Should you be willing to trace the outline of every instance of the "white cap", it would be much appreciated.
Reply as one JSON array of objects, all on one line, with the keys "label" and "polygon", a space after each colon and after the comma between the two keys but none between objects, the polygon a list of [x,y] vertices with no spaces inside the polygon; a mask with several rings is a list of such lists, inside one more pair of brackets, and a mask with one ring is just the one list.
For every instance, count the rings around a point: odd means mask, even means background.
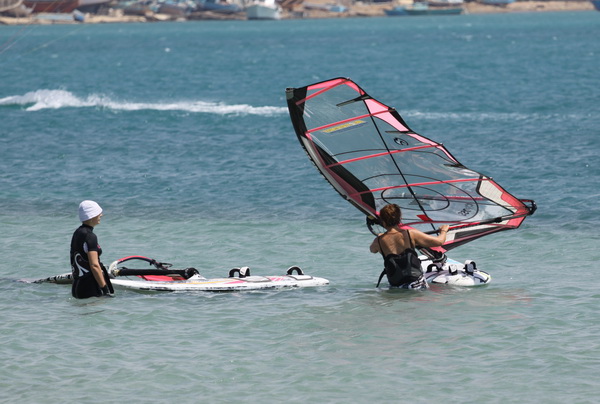
[{"label": "white cap", "polygon": [[103,209],[96,202],[89,200],[85,200],[80,203],[79,208],[79,218],[81,222],[83,222],[93,218],[101,214]]}]

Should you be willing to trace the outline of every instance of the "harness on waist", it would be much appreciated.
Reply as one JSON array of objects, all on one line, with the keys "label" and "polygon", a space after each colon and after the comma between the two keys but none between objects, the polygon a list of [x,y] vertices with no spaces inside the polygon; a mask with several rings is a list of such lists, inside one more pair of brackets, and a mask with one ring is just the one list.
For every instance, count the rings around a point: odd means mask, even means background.
[{"label": "harness on waist", "polygon": [[379,235],[377,239],[379,246],[379,250],[384,259],[384,269],[380,275],[376,287],[379,287],[381,281],[384,275],[387,275],[387,279],[391,286],[399,286],[413,282],[419,279],[423,274],[421,267],[421,262],[415,249],[409,231],[407,230],[410,246],[411,247],[406,249],[400,254],[392,254],[384,255],[381,245]]}]

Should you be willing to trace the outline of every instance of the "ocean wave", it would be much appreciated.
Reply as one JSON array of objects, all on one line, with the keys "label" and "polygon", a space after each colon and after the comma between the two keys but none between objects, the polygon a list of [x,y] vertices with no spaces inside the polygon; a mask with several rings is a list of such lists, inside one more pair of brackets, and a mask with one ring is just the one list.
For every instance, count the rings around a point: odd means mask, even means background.
[{"label": "ocean wave", "polygon": [[520,113],[501,113],[493,112],[495,113],[475,112],[430,112],[408,111],[402,115],[406,116],[425,119],[438,120],[476,121],[493,120],[521,120],[530,119],[531,115]]},{"label": "ocean wave", "polygon": [[194,113],[202,113],[222,115],[256,115],[269,116],[287,114],[287,108],[283,107],[267,106],[257,107],[246,104],[228,104],[220,102],[195,101],[190,100],[159,102],[146,102],[116,101],[107,96],[98,94],[92,94],[85,97],[80,97],[66,90],[44,90],[31,91],[23,95],[17,95],[0,98],[0,106],[24,106],[27,111],[38,111],[46,109],[77,108],[104,108],[117,111],[135,111],[144,110],[167,111],[182,111]]},{"label": "ocean wave", "polygon": [[427,120],[440,120],[463,121],[472,121],[476,122],[491,121],[524,121],[537,120],[560,119],[584,119],[590,114],[582,113],[549,114],[530,112],[425,112],[412,110],[414,111],[399,111],[404,118],[417,118]]}]

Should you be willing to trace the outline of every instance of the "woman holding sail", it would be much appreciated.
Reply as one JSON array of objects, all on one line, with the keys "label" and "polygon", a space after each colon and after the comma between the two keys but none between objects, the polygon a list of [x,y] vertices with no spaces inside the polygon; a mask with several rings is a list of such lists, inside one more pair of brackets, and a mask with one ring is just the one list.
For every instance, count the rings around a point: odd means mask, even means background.
[{"label": "woman holding sail", "polygon": [[401,219],[401,211],[399,206],[395,204],[388,204],[381,209],[379,217],[386,232],[378,235],[370,245],[370,252],[375,253],[381,253],[384,258],[385,271],[392,286],[399,286],[411,289],[427,288],[427,284],[422,275],[419,262],[414,247],[437,247],[444,244],[449,227],[448,225],[441,226],[437,236],[428,235],[416,229],[407,230],[399,227]]},{"label": "woman holding sail", "polygon": [[74,233],[71,241],[70,256],[73,280],[72,289],[72,296],[76,298],[87,298],[97,296],[110,296],[114,291],[107,272],[99,259],[102,251],[97,238],[93,231],[94,227],[99,224],[102,216],[102,209],[96,202],[89,200],[84,200],[79,206],[79,217],[82,224]]}]

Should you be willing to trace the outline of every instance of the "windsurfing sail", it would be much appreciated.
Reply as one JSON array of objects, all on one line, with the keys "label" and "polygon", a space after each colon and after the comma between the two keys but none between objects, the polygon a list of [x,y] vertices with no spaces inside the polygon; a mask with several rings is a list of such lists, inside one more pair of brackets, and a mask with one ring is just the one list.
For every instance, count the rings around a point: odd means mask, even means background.
[{"label": "windsurfing sail", "polygon": [[491,178],[465,167],[441,144],[433,141],[411,130],[396,110],[374,99],[350,79],[336,78],[300,88],[287,88],[286,93],[290,116],[299,141],[316,167],[341,196],[369,217],[377,218],[381,208],[390,202],[401,206],[403,224],[433,234],[439,226],[446,224],[450,227],[443,250],[449,250],[483,236],[505,230],[518,228],[527,216],[533,214],[536,208],[534,201],[518,199],[506,191]]}]

